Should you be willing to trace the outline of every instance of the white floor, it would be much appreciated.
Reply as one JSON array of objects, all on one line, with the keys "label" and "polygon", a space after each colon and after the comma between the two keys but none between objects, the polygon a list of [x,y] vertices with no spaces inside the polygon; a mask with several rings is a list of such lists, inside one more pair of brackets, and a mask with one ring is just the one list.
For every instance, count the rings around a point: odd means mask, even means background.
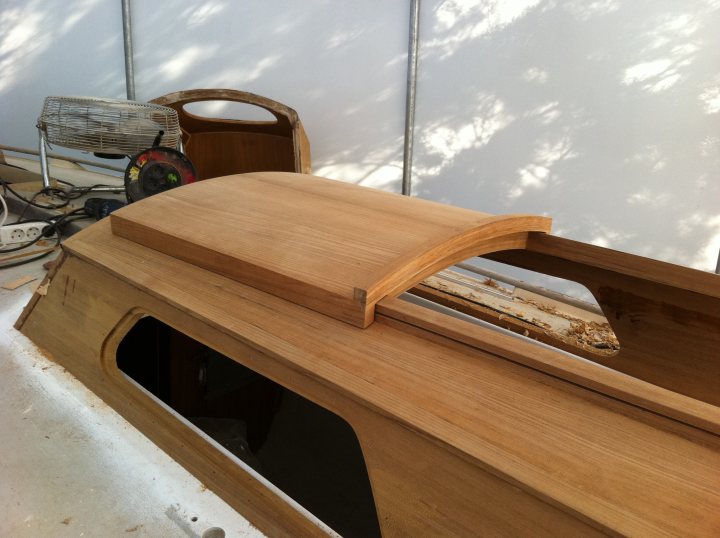
[{"label": "white floor", "polygon": [[[25,537],[186,537],[215,537],[223,535],[216,528],[223,529],[227,536],[263,536],[243,518],[164,453],[62,368],[45,358],[32,343],[12,327],[36,283],[31,283],[12,291],[0,289],[0,506],[4,507],[0,520],[0,536]],[[0,270],[0,285],[26,275],[44,277],[43,260],[16,268]]]}]

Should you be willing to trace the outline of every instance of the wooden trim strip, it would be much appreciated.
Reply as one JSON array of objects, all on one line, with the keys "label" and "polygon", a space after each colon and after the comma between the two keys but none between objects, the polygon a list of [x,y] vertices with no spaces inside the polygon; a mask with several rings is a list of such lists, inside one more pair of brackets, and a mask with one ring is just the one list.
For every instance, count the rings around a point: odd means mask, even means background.
[{"label": "wooden trim strip", "polygon": [[625,374],[574,358],[518,338],[494,332],[489,333],[483,328],[453,317],[394,298],[386,298],[376,304],[376,315],[403,322],[411,325],[491,353],[495,355],[647,410],[690,425],[716,435],[720,435],[720,408],[632,377]]},{"label": "wooden trim strip", "polygon": [[616,273],[662,284],[716,298],[720,298],[720,275],[718,275],[648,258],[550,235],[538,233],[529,233],[526,250],[554,257],[560,260],[574,262]]},{"label": "wooden trim strip", "polygon": [[593,360],[608,367],[653,384],[719,406],[720,352],[720,276],[566,239],[540,234],[529,234],[526,250],[512,250],[487,254],[487,258],[582,284],[591,292],[602,309],[620,344],[620,352],[611,356],[597,355]]}]

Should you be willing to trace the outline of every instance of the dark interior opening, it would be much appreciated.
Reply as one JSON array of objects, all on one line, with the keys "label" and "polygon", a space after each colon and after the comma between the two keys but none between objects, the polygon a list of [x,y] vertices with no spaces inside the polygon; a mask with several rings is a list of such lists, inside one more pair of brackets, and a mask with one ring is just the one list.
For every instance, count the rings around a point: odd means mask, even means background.
[{"label": "dark interior opening", "polygon": [[130,330],[118,347],[117,362],[119,369],[254,469],[341,535],[362,537],[381,536],[367,471],[358,440],[352,428],[342,418],[152,317],[144,317]]}]

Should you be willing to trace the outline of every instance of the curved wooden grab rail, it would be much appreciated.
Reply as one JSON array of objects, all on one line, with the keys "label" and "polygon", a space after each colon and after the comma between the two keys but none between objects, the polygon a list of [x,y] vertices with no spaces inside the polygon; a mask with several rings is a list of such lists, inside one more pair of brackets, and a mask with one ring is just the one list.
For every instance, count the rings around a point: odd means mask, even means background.
[{"label": "curved wooden grab rail", "polygon": [[[182,132],[185,152],[195,165],[201,180],[237,173],[272,170],[309,173],[311,169],[310,145],[307,136],[295,110],[274,100],[248,92],[228,89],[196,89],[174,92],[154,99],[149,102],[170,107],[177,111]],[[257,121],[202,117],[187,111],[185,105],[204,101],[224,101],[248,104],[264,109],[274,116],[275,121]]]},{"label": "curved wooden grab rail", "polygon": [[[292,130],[299,120],[296,111],[286,105],[265,97],[248,92],[229,89],[197,89],[174,92],[154,99],[149,102],[172,108],[177,111],[182,126],[192,129],[191,132],[198,132],[198,128],[215,130],[220,124],[225,129],[233,130],[238,129],[246,130],[255,128],[263,132],[271,132],[278,135],[291,136]],[[276,118],[276,122],[242,120],[202,117],[187,111],[184,107],[188,104],[202,101],[227,101],[247,104],[259,107],[269,112]]]}]

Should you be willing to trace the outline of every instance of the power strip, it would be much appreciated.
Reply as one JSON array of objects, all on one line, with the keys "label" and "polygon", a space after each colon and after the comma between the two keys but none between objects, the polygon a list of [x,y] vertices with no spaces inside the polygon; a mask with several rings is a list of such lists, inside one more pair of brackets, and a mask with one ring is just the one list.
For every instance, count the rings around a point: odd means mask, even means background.
[{"label": "power strip", "polygon": [[34,222],[28,222],[30,223],[12,224],[3,225],[0,229],[0,243],[5,245],[19,243],[24,243],[32,241],[38,238],[42,234],[42,230],[48,225],[42,223]]}]

